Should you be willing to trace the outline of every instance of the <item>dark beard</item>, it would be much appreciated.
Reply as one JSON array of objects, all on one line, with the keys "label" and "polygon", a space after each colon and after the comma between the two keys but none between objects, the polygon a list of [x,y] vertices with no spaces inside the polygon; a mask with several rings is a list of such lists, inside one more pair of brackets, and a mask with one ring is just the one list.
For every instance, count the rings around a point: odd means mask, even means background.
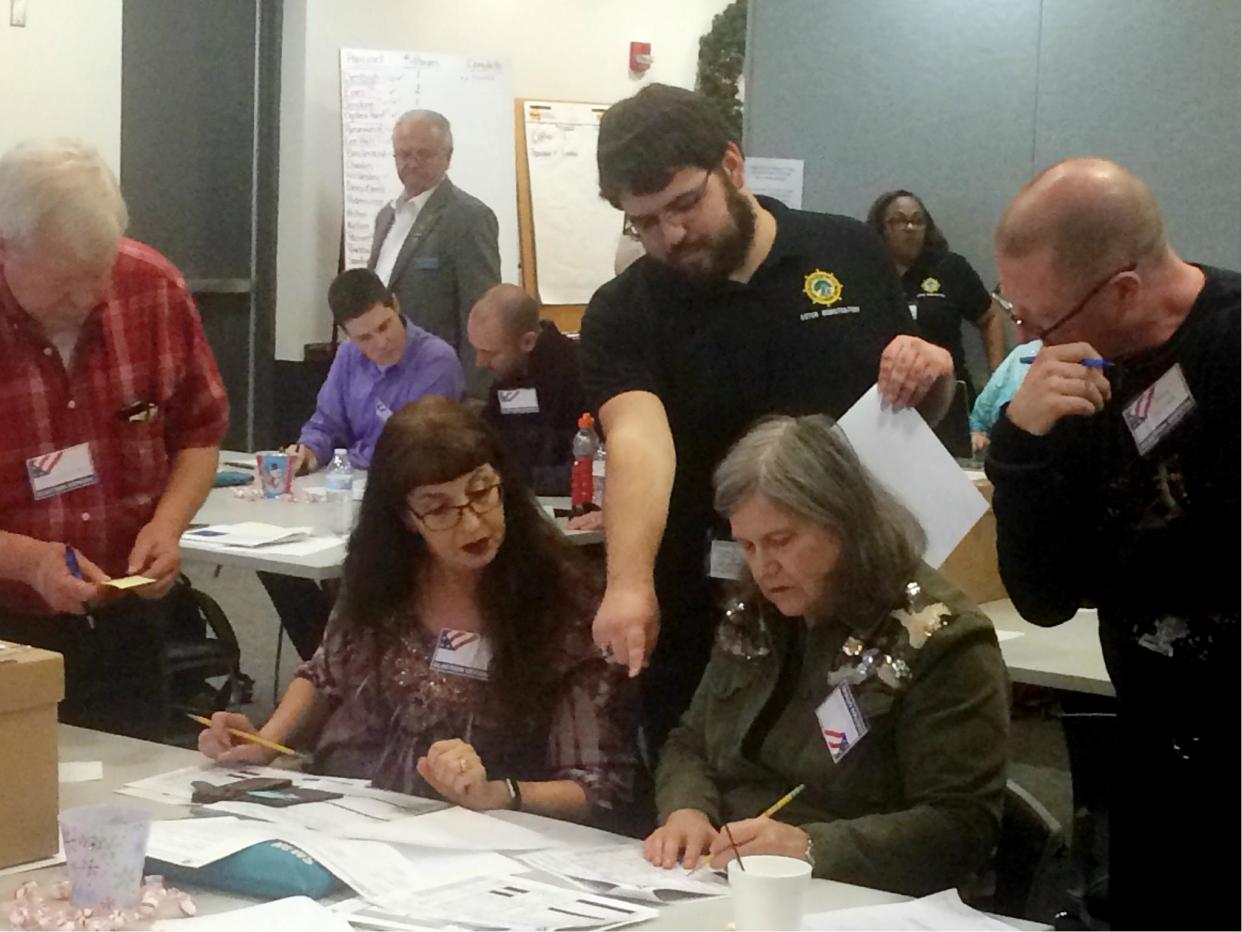
[{"label": "dark beard", "polygon": [[705,246],[707,253],[706,265],[695,264],[688,267],[677,262],[680,248],[673,250],[666,265],[670,271],[690,284],[700,288],[718,287],[727,281],[732,273],[743,264],[753,241],[756,227],[756,218],[750,203],[722,171],[719,176],[725,188],[726,205],[731,221],[730,229],[707,240],[692,246],[687,252],[697,252]]}]

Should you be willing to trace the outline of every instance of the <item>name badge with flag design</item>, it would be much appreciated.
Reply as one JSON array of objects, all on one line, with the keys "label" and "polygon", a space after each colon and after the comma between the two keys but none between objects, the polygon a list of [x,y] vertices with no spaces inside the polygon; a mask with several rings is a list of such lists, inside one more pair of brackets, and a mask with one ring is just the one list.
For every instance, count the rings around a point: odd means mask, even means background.
[{"label": "name badge with flag design", "polygon": [[27,459],[26,466],[34,500],[39,501],[76,489],[91,485],[98,481],[88,443],[82,443],[67,448]]},{"label": "name badge with flag design", "polygon": [[488,681],[492,651],[488,640],[479,633],[446,628],[440,631],[435,651],[429,667],[436,672],[464,676],[483,681]]},{"label": "name badge with flag design", "polygon": [[1194,410],[1196,403],[1189,389],[1180,365],[1175,363],[1171,368],[1133,400],[1123,411],[1123,418],[1134,439],[1140,455],[1145,455]]},{"label": "name badge with flag design", "polygon": [[529,387],[498,391],[498,398],[500,409],[503,414],[538,414],[540,410],[536,389]]},{"label": "name badge with flag design", "polygon": [[815,711],[824,740],[834,763],[839,763],[867,733],[869,729],[858,707],[850,685],[842,682]]}]

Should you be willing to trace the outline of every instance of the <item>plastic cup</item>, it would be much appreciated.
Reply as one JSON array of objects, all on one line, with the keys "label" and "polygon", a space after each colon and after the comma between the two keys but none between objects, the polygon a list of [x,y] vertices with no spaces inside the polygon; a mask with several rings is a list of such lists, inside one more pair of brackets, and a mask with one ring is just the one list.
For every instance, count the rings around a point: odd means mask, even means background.
[{"label": "plastic cup", "polygon": [[115,805],[91,805],[64,810],[59,816],[64,850],[71,886],[71,902],[78,907],[112,911],[134,908],[138,903],[151,821],[149,812],[132,807]]},{"label": "plastic cup", "polygon": [[276,450],[256,452],[256,457],[260,486],[266,498],[277,498],[291,491],[293,478],[288,454]]},{"label": "plastic cup", "polygon": [[804,895],[811,878],[811,865],[803,859],[771,855],[744,855],[744,870],[736,858],[728,863],[728,876],[733,904],[735,928],[739,931],[801,929],[804,906]]}]

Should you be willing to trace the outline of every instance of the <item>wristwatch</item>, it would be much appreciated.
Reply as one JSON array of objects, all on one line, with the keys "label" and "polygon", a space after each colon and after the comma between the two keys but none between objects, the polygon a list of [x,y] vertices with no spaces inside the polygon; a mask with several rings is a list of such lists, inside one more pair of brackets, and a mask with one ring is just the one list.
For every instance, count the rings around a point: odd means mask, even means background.
[{"label": "wristwatch", "polygon": [[815,863],[814,850],[814,842],[812,837],[807,832],[807,842],[803,858],[805,860],[814,867]]},{"label": "wristwatch", "polygon": [[517,781],[509,777],[505,777],[504,782],[509,794],[509,800],[508,809],[518,811],[522,810],[522,799],[520,787]]}]

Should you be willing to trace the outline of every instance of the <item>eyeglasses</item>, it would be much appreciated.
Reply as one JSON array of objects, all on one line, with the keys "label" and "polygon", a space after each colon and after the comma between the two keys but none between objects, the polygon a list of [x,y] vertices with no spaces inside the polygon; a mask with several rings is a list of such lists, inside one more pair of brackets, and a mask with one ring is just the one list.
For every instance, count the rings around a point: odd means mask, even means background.
[{"label": "eyeglasses", "polygon": [[427,526],[428,530],[437,531],[450,530],[459,524],[467,507],[479,517],[495,509],[500,504],[502,483],[497,482],[484,487],[465,491],[467,501],[459,505],[443,504],[422,513],[410,509],[412,514]]},{"label": "eyeglasses", "polygon": [[886,227],[891,230],[900,230],[908,227],[914,229],[922,229],[926,227],[926,222],[925,218],[921,216],[907,217],[900,215],[896,215],[888,218],[884,221]]},{"label": "eyeglasses", "polygon": [[666,206],[650,214],[637,216],[627,214],[626,223],[640,236],[649,235],[661,226],[663,220],[675,226],[683,226],[701,204],[713,172],[707,171],[701,183],[697,187],[683,193],[675,198]]},{"label": "eyeglasses", "polygon": [[999,293],[999,286],[991,295],[1008,315],[1015,326],[1022,327],[1032,340],[1045,340],[1047,336],[1084,311],[1092,299],[1119,276],[1136,270],[1138,264],[1132,263],[1113,272],[1090,289],[1076,305],[1046,328],[1036,330],[1026,324],[1025,320],[1016,311],[1015,305]]}]

